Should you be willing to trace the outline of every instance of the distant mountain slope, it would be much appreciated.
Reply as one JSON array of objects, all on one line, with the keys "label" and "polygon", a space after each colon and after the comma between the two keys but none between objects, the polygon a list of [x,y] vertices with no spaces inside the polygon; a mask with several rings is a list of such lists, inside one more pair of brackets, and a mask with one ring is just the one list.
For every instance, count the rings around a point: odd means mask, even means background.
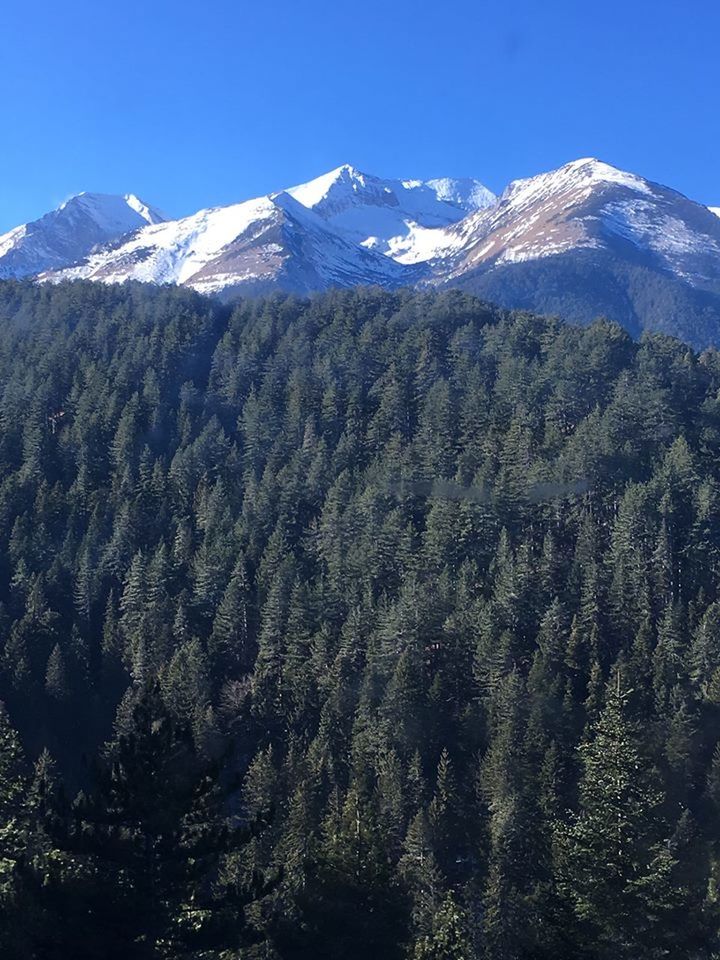
[{"label": "distant mountain slope", "polygon": [[429,259],[436,251],[436,242],[440,237],[438,229],[460,221],[470,213],[493,206],[498,198],[476,179],[400,180],[382,179],[362,173],[348,164],[308,183],[289,189],[288,193],[354,242],[389,255],[400,262],[413,263]]},{"label": "distant mountain slope", "polygon": [[288,193],[279,194],[230,206],[204,210],[190,217],[147,227],[114,244],[106,245],[76,266],[41,276],[52,280],[81,278],[110,282],[139,281],[188,285],[201,292],[229,296],[236,292],[258,294],[277,288],[296,293],[305,293],[337,286],[346,287],[370,283],[382,286],[397,286],[414,282],[415,276],[412,270],[379,253],[351,241]]},{"label": "distant mountain slope", "polygon": [[556,256],[515,263],[505,263],[493,268],[463,275],[450,284],[504,306],[558,316],[569,322],[587,324],[599,317],[613,318],[636,337],[646,330],[674,336],[700,349],[712,345],[720,345],[720,297],[634,260],[605,251],[579,250]]},{"label": "distant mountain slope", "polygon": [[701,347],[720,342],[720,208],[708,208],[669,188],[592,158],[583,158],[549,172],[511,183],[499,198],[474,179],[399,180],[378,178],[345,164],[311,181],[274,194],[168,221],[136,199],[82,195],[51,214],[0,238],[0,278],[32,274],[45,281],[82,278],[106,282],[138,281],[181,284],[226,299],[284,290],[301,294],[354,285],[462,287],[508,306],[554,313],[582,323],[605,314],[637,334],[645,329],[664,330]]},{"label": "distant mountain slope", "polygon": [[510,184],[496,205],[466,218],[462,223],[448,231],[454,241],[448,245],[443,268],[450,279],[487,264],[497,265],[535,260],[579,250],[624,250],[628,254],[638,251],[656,266],[698,285],[713,284],[720,278],[720,222],[707,208],[688,199],[681,194],[593,159],[576,161],[554,171]]},{"label": "distant mountain slope", "polygon": [[509,306],[554,313],[585,323],[604,313],[636,333],[647,328],[673,333],[699,346],[720,340],[720,220],[710,210],[677,192],[593,159],[584,159],[540,176],[512,183],[494,207],[474,214],[446,232],[448,240],[443,257],[434,262],[431,281],[460,286]]},{"label": "distant mountain slope", "polygon": [[159,211],[149,206],[132,194],[122,196],[93,193],[83,193],[66,201],[57,209],[46,214],[37,220],[20,226],[0,236],[0,278],[18,278],[68,266],[87,256],[95,246],[113,241],[141,227],[161,222],[167,218]]},{"label": "distant mountain slope", "polygon": [[48,279],[83,278],[113,282],[135,279],[150,282],[187,284],[203,292],[229,296],[238,291],[249,293],[267,292],[274,287],[304,293],[336,286],[367,284],[394,286],[415,283],[422,274],[411,266],[436,254],[435,238],[443,239],[440,229],[462,220],[466,215],[495,202],[495,197],[476,180],[399,181],[372,177],[345,165],[315,180],[269,196],[234,205],[201,211],[190,217],[147,228],[120,242],[109,244],[70,269],[42,274]]}]

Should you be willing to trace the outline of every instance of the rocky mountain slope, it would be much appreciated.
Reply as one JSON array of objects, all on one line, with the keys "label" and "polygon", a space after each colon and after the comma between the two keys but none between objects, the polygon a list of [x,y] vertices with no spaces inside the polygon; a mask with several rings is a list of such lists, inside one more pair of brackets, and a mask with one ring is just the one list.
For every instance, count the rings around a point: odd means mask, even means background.
[{"label": "rocky mountain slope", "polygon": [[57,209],[46,214],[37,220],[20,226],[0,236],[0,279],[17,278],[66,267],[83,259],[97,246],[109,243],[139,228],[164,221],[166,217],[156,209],[149,206],[133,194],[122,196],[93,193],[83,193],[66,201]]},{"label": "rocky mountain slope", "polygon": [[83,194],[32,224],[20,227],[0,238],[0,278],[33,275],[44,281],[81,278],[109,282],[135,281],[182,284],[224,298],[265,293],[277,289],[303,294],[328,288],[372,284],[383,286],[460,286],[505,305],[553,313],[584,323],[601,313],[617,320],[636,334],[645,329],[665,330],[700,346],[720,342],[720,208],[708,208],[671,189],[590,157],[549,172],[511,183],[499,198],[473,179],[397,180],[374,177],[346,164],[314,180],[267,196],[170,220],[132,196],[117,197]]},{"label": "rocky mountain slope", "polygon": [[446,227],[495,202],[495,197],[476,180],[396,181],[370,177],[349,166],[343,166],[315,180],[266,197],[224,207],[205,210],[186,218],[148,227],[100,249],[74,267],[44,273],[44,279],[83,278],[113,282],[129,280],[187,284],[203,292],[228,296],[238,292],[256,294],[276,287],[301,293],[337,286],[373,284],[396,286],[420,281],[423,274],[413,265],[427,258],[427,249]]},{"label": "rocky mountain slope", "polygon": [[555,171],[510,184],[495,206],[472,215],[445,232],[449,239],[442,255],[431,264],[431,282],[460,286],[507,305],[560,314],[568,319],[586,322],[601,314],[614,318],[636,334],[647,327],[680,336],[699,346],[720,342],[720,219],[704,206],[673,190],[593,159],[575,161]]}]

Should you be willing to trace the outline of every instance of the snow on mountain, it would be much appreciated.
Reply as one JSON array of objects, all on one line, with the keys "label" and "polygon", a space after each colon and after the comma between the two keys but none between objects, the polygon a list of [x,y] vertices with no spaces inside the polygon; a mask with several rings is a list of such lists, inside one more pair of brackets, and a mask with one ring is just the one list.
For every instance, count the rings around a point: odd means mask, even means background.
[{"label": "snow on mountain", "polygon": [[478,181],[473,179],[396,180],[380,178],[363,173],[349,165],[344,165],[310,182],[291,188],[287,192],[304,206],[310,208],[337,231],[358,244],[389,256],[401,263],[411,264],[427,260],[436,255],[444,240],[438,229],[456,223],[474,211],[487,208],[496,202],[496,197]]},{"label": "snow on mountain", "polygon": [[204,210],[186,218],[149,225],[125,239],[97,250],[81,263],[61,271],[64,278],[81,278],[102,280],[106,282],[122,282],[129,279],[148,282],[184,284],[238,236],[272,214],[274,208],[268,197],[259,200]]},{"label": "snow on mountain", "polygon": [[614,184],[645,196],[650,188],[639,178],[591,158],[572,162],[558,169],[529,178],[511,182],[494,207],[467,218],[456,230],[448,232],[453,241],[447,247],[448,255],[459,255],[458,269],[464,270],[488,260],[494,263],[524,261],[552,255],[568,249],[597,246],[597,241],[583,222],[568,216],[589,200],[598,189]]},{"label": "snow on mountain", "polygon": [[190,217],[149,226],[116,243],[106,244],[74,266],[42,272],[42,279],[87,278],[117,283],[129,279],[154,282],[187,284],[209,294],[242,287],[260,289],[277,282],[285,288],[301,291],[355,283],[397,284],[414,280],[418,271],[412,266],[435,256],[446,240],[439,228],[461,221],[468,213],[495,203],[495,196],[473,179],[395,180],[376,178],[345,165],[312,181],[272,195],[221,208],[204,210]]},{"label": "snow on mountain", "polygon": [[106,282],[136,281],[184,284],[204,293],[229,298],[281,290],[304,294],[329,288],[373,284],[389,287],[459,285],[510,307],[548,311],[583,322],[599,314],[616,317],[634,331],[658,324],[697,343],[706,343],[705,320],[720,310],[720,209],[707,208],[670,189],[588,157],[543,174],[512,182],[498,199],[473,179],[397,180],[379,178],[345,165],[316,179],[281,192],[170,221],[133,196],[80,195],[51,214],[0,238],[0,277],[32,274],[45,281],[82,278]]},{"label": "snow on mountain", "polygon": [[149,206],[132,194],[122,196],[93,193],[82,193],[64,202],[55,210],[32,222],[13,229],[0,237],[0,278],[16,278],[35,274],[44,270],[62,268],[87,256],[94,247],[112,241],[137,229],[167,219],[159,211]]},{"label": "snow on mountain", "polygon": [[348,239],[288,193],[284,192],[234,205],[205,210],[186,218],[147,227],[114,244],[106,245],[73,267],[41,274],[40,278],[54,280],[83,278],[110,282],[137,281],[185,284],[205,293],[225,293],[238,288],[259,291],[277,287],[298,292],[364,283],[395,285],[401,282],[404,268],[395,262]]},{"label": "snow on mountain", "polygon": [[720,207],[709,207],[708,209],[714,214],[719,217],[720,217]]},{"label": "snow on mountain", "polygon": [[707,209],[676,192],[592,158],[584,158],[544,174],[511,183],[494,207],[479,211],[445,231],[447,241],[434,270],[446,280],[466,274],[470,270],[535,260],[578,250],[619,250],[627,243],[652,260],[656,266],[690,282],[701,283],[720,276],[720,225]]}]

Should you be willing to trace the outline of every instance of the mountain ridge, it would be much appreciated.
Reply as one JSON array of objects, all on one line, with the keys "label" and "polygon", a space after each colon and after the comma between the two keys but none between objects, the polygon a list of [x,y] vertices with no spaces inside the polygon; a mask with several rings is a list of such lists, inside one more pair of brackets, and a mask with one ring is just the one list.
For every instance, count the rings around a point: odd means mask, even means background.
[{"label": "mountain ridge", "polygon": [[696,347],[720,341],[720,208],[705,207],[671,188],[587,156],[545,173],[511,182],[498,197],[473,178],[407,180],[376,177],[346,163],[308,182],[256,198],[171,220],[130,193],[122,198],[83,193],[39,220],[0,237],[0,277],[33,276],[42,281],[85,279],[106,282],[178,283],[227,300],[281,290],[302,295],[331,288],[372,284],[387,288],[459,286],[509,306],[557,313],[584,322],[604,312],[637,333],[647,328],[683,332]]},{"label": "mountain ridge", "polygon": [[84,192],[67,199],[56,209],[29,223],[18,226],[0,236],[0,279],[17,278],[67,266],[87,256],[95,246],[111,242],[138,228],[167,220],[165,215],[133,194],[118,195]]}]

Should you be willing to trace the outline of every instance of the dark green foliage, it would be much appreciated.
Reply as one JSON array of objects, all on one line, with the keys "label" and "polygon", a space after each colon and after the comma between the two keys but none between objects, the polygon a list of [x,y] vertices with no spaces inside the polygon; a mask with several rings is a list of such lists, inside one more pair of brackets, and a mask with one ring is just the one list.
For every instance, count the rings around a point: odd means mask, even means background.
[{"label": "dark green foliage", "polygon": [[634,343],[620,327],[601,320],[584,329],[489,306],[461,293],[336,292],[306,302],[283,296],[227,308],[178,289],[0,283],[0,697],[8,708],[0,713],[0,954],[11,959],[349,960],[597,960],[668,957],[709,960],[718,953],[720,858],[720,359],[658,335]]},{"label": "dark green foliage", "polygon": [[700,349],[716,343],[720,313],[719,290],[716,282],[710,281],[703,290],[663,271],[651,257],[645,257],[637,251],[632,255],[620,257],[597,251],[576,249],[559,255],[518,263],[495,264],[464,275],[455,284],[461,288],[501,304],[561,316],[569,322],[587,324],[600,315],[611,317],[635,336],[644,331],[667,334],[680,338]]},{"label": "dark green foliage", "polygon": [[628,721],[618,673],[617,689],[612,690],[591,734],[592,739],[581,744],[582,775],[579,786],[579,808],[570,825],[558,825],[558,864],[562,887],[588,940],[594,942],[598,957],[662,957],[671,952],[674,931],[669,920],[681,892],[673,882],[674,861],[669,847],[667,829],[658,815],[663,798],[660,786],[641,754],[639,736]]}]

